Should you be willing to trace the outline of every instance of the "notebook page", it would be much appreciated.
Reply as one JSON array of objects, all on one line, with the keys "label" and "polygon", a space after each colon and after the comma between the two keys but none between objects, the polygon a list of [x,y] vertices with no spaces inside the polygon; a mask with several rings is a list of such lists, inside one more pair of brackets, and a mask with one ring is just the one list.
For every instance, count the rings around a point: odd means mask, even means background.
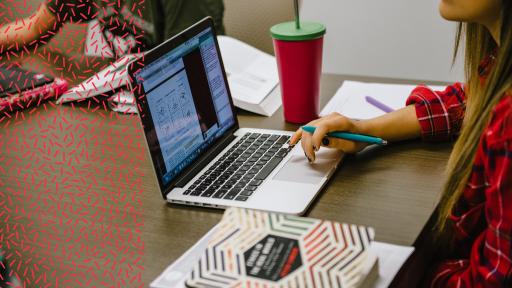
[{"label": "notebook page", "polygon": [[[365,97],[370,96],[382,103],[396,110],[404,107],[407,98],[416,85],[389,84],[373,83],[368,83],[353,81],[344,81],[342,85],[320,113],[321,117],[333,112],[337,112],[354,119],[369,119],[383,115],[385,112],[366,101]],[[446,86],[428,86],[435,90],[444,90]]]}]

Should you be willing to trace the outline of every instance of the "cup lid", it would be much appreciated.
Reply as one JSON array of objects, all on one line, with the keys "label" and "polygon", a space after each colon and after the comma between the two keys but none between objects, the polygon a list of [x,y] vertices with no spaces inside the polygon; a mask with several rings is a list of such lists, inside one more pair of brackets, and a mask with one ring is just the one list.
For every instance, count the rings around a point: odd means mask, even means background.
[{"label": "cup lid", "polygon": [[326,32],[326,27],[322,24],[314,22],[300,22],[300,29],[296,28],[295,20],[290,22],[286,22],[274,25],[270,29],[271,36],[275,39],[289,41],[295,41],[310,40],[322,37]]}]

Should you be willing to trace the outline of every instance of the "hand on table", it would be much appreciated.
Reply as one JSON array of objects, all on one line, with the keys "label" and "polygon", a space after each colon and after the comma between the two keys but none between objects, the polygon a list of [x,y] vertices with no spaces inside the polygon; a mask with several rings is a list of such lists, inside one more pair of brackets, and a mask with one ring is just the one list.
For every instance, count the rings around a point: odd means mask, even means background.
[{"label": "hand on table", "polygon": [[338,149],[343,151],[346,153],[355,153],[360,151],[370,144],[329,137],[325,137],[327,133],[335,131],[342,131],[360,134],[361,132],[358,121],[350,119],[338,113],[332,113],[327,116],[314,120],[307,124],[309,126],[315,126],[316,130],[313,135],[299,128],[292,137],[290,141],[290,145],[296,145],[300,139],[301,140],[301,144],[306,156],[310,162],[315,162],[315,152],[319,150],[321,146]]}]

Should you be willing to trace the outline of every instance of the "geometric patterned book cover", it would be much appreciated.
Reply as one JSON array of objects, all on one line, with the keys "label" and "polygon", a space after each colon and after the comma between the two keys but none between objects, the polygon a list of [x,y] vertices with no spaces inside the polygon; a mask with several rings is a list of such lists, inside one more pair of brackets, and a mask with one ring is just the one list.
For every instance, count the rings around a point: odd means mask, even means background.
[{"label": "geometric patterned book cover", "polygon": [[292,287],[296,288],[319,287],[357,287],[362,281],[362,270],[368,255],[368,249],[374,237],[374,229],[367,227],[262,211],[236,208],[228,208],[207,248],[193,269],[186,283],[188,287],[206,288],[219,287]]}]

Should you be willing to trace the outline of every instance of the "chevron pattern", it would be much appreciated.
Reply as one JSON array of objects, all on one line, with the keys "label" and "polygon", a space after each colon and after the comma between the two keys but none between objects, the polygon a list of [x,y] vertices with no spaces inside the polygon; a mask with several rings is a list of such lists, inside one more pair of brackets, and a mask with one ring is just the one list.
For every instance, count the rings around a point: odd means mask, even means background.
[{"label": "chevron pattern", "polygon": [[[299,288],[314,287],[356,287],[361,281],[361,269],[366,259],[367,249],[374,237],[374,232],[372,228],[294,216],[237,208],[228,208],[225,213],[218,230],[199,262],[195,266],[187,282],[187,286],[211,288],[216,287],[295,287]],[[246,271],[247,264],[243,254],[260,245],[257,249],[266,250],[265,241],[268,237],[281,239],[285,238],[298,244],[300,257],[300,267],[291,270],[273,251],[270,246],[275,247],[280,245],[270,245],[268,254],[251,260],[247,262],[259,259],[262,270],[271,265],[276,271],[270,271],[272,275],[278,275],[280,271],[290,271],[285,276],[274,281],[251,275],[250,271]],[[286,255],[285,259],[295,259]]]}]

